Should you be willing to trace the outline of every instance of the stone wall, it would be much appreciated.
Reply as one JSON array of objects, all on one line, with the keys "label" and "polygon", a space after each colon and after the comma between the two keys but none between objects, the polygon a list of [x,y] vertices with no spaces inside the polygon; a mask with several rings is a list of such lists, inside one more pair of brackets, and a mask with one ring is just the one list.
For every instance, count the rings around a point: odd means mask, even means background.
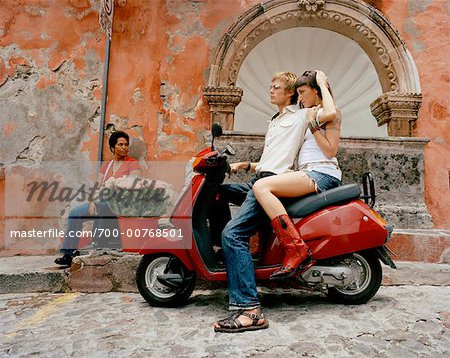
[{"label": "stone wall", "polygon": [[376,190],[376,209],[396,228],[411,228],[418,229],[432,228],[433,224],[424,202],[424,147],[429,140],[417,138],[388,138],[382,139],[364,138],[343,138],[341,142],[341,146],[337,154],[343,173],[343,182],[360,182],[363,174],[370,171],[375,178]]}]

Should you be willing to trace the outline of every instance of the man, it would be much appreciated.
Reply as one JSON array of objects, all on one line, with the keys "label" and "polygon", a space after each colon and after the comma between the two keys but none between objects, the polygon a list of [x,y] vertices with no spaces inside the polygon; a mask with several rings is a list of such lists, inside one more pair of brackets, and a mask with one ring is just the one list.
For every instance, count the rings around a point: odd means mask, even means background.
[{"label": "man", "polygon": [[265,139],[264,148],[260,161],[256,163],[243,162],[231,164],[231,172],[235,173],[239,170],[251,171],[256,173],[250,183],[222,185],[221,194],[226,201],[241,204],[237,213],[228,223],[222,233],[222,245],[227,269],[229,296],[229,309],[236,312],[232,316],[214,323],[215,332],[237,332],[251,330],[263,329],[268,327],[268,322],[263,316],[258,298],[252,257],[249,248],[249,238],[255,234],[262,220],[266,219],[265,214],[255,197],[252,190],[253,184],[259,179],[267,176],[285,173],[293,170],[295,161],[302,143],[306,126],[306,110],[300,108],[296,105],[297,99],[296,87],[297,75],[287,72],[275,74],[272,79],[270,89],[270,102],[278,107],[278,112],[271,120]]}]

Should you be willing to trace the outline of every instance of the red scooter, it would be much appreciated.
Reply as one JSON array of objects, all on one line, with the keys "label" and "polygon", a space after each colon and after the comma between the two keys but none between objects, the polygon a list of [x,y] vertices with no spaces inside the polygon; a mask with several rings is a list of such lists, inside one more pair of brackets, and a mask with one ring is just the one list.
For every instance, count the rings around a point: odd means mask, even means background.
[{"label": "red scooter", "polygon": [[[286,281],[275,283],[269,280],[270,275],[279,268],[284,256],[283,248],[269,226],[262,227],[258,235],[260,239],[258,252],[253,253],[256,279],[259,285],[278,285],[326,293],[333,301],[346,304],[363,304],[373,297],[381,286],[382,272],[380,261],[392,268],[396,268],[384,245],[390,238],[392,229],[372,207],[375,201],[375,193],[373,179],[369,173],[363,177],[363,196],[358,184],[349,184],[332,189],[318,195],[313,194],[289,201],[285,208],[313,254],[314,265]],[[189,299],[198,277],[211,281],[226,281],[226,272],[223,261],[214,249],[209,226],[210,207],[219,187],[230,168],[225,154],[234,155],[234,150],[229,146],[222,152],[214,149],[213,145],[196,155],[192,168],[196,174],[191,181],[191,187],[182,194],[171,216],[172,229],[190,233],[176,246],[164,245],[164,237],[153,237],[148,239],[139,251],[143,256],[137,269],[136,280],[139,292],[152,306],[180,306]],[[222,134],[222,128],[214,123],[212,129],[213,140]]]}]

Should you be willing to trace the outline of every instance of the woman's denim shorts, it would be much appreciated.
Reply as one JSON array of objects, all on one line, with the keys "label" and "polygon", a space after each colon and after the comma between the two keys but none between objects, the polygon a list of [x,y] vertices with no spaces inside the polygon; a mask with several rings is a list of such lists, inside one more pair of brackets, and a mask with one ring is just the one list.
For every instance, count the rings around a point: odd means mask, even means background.
[{"label": "woman's denim shorts", "polygon": [[317,171],[311,170],[305,170],[304,172],[308,175],[311,180],[313,180],[316,185],[316,189],[318,193],[324,192],[325,191],[336,187],[340,185],[340,180],[330,175],[322,173]]}]

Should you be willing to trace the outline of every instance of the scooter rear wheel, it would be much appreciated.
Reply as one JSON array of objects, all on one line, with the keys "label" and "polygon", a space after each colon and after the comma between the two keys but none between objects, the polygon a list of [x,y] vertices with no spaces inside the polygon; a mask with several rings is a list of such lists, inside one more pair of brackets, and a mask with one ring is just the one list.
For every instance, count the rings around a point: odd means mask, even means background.
[{"label": "scooter rear wheel", "polygon": [[[176,258],[167,254],[161,254],[157,255],[144,255],[141,259],[136,272],[136,283],[140,293],[145,300],[152,306],[165,307],[175,307],[183,305],[187,302],[192,293],[195,286],[196,278],[195,273],[188,272],[182,263]],[[175,289],[167,286],[161,283],[157,280],[157,276],[165,273],[171,273],[180,274],[185,280],[183,286]],[[165,272],[171,258],[173,261],[169,272]],[[173,266],[174,260],[176,264]]]},{"label": "scooter rear wheel", "polygon": [[347,264],[353,270],[357,273],[357,278],[350,284],[346,286],[340,286],[330,287],[328,290],[328,297],[333,301],[338,303],[354,305],[363,304],[370,300],[376,293],[381,285],[382,277],[382,269],[378,257],[374,251],[366,251],[364,252],[355,253],[343,260],[343,263]]}]

